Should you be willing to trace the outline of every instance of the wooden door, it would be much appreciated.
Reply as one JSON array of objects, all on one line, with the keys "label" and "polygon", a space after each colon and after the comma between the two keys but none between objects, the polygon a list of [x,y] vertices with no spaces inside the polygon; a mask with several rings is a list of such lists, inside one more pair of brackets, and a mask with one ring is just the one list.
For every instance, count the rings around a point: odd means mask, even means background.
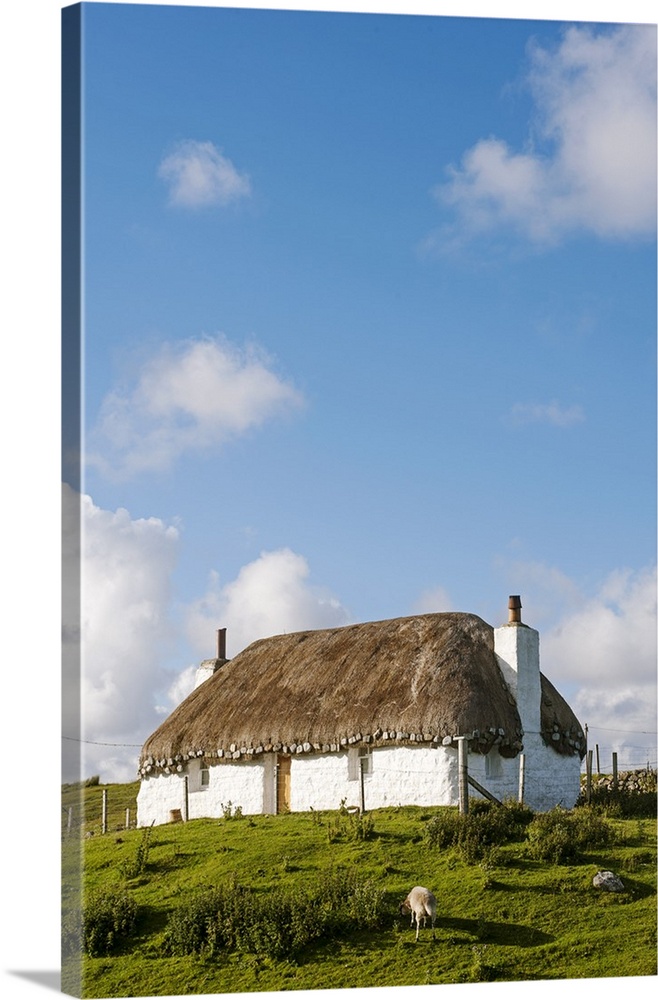
[{"label": "wooden door", "polygon": [[288,755],[278,755],[277,760],[277,798],[276,809],[277,813],[284,813],[290,811],[290,791],[291,757]]}]

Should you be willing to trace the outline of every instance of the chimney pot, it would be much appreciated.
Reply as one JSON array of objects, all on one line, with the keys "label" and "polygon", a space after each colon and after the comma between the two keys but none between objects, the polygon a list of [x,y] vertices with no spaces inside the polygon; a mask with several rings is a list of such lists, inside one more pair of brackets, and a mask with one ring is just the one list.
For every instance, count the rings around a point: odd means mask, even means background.
[{"label": "chimney pot", "polygon": [[519,595],[512,595],[509,597],[508,604],[509,613],[508,622],[511,623],[521,623],[521,600]]},{"label": "chimney pot", "polygon": [[226,660],[226,628],[221,628],[217,630],[217,658],[221,660]]}]

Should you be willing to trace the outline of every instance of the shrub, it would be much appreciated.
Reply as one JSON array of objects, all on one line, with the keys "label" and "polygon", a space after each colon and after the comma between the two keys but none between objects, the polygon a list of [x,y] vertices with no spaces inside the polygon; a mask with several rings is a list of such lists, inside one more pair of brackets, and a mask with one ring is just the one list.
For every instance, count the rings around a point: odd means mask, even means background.
[{"label": "shrub", "polygon": [[584,808],[573,811],[571,815],[572,822],[578,846],[584,850],[593,847],[606,846],[614,841],[614,830],[600,813],[596,810]]},{"label": "shrub", "polygon": [[441,849],[448,847],[456,847],[464,860],[470,863],[486,858],[493,846],[498,846],[518,838],[534,816],[532,811],[520,804],[510,801],[498,806],[487,801],[475,800],[469,813],[462,815],[453,810],[443,812],[430,819],[425,828],[425,836],[431,846]]},{"label": "shrub", "polygon": [[224,948],[234,948],[237,944],[238,900],[242,900],[242,906],[249,905],[249,900],[244,897],[245,891],[234,878],[224,886],[194,893],[186,902],[184,906],[177,907],[169,917],[165,933],[164,948],[167,953],[177,955],[197,953],[207,951],[211,954]]},{"label": "shrub", "polygon": [[438,813],[428,821],[425,827],[425,837],[430,847],[434,847],[440,850],[457,845],[462,825],[462,818],[458,812],[454,810]]},{"label": "shrub", "polygon": [[179,955],[192,953],[213,955],[222,950],[240,950],[279,959],[291,957],[320,937],[335,937],[359,927],[371,929],[381,925],[384,914],[383,894],[370,883],[359,879],[354,873],[341,870],[321,876],[314,891],[307,893],[297,890],[276,889],[265,893],[257,893],[234,880],[223,886],[197,894],[171,915],[165,933],[165,949],[167,953]]},{"label": "shrub", "polygon": [[116,949],[121,939],[130,935],[134,929],[137,913],[137,907],[133,898],[125,891],[104,890],[89,894],[84,904],[82,918],[82,943],[84,951],[92,957],[111,954]]},{"label": "shrub", "polygon": [[581,809],[570,813],[558,806],[546,813],[537,815],[528,828],[528,837],[531,857],[557,864],[562,864],[579,859],[583,852],[590,848],[604,846],[612,842],[614,838],[614,832],[605,819],[590,809]]},{"label": "shrub", "polygon": [[373,817],[368,814],[359,813],[354,816],[350,817],[350,834],[353,840],[367,840],[373,838],[375,834],[374,821]]},{"label": "shrub", "polygon": [[120,869],[125,878],[129,879],[136,878],[144,872],[148,858],[148,854],[150,847],[150,840],[153,823],[152,825],[143,829],[141,838],[134,858],[125,860],[120,866]]},{"label": "shrub", "polygon": [[[607,815],[613,818],[625,819],[634,818],[654,818],[657,810],[657,795],[655,791],[647,791],[629,792],[625,790],[618,790],[602,788],[592,790],[591,805],[596,806]],[[584,796],[581,795],[580,804],[584,802]]]},{"label": "shrub", "polygon": [[528,827],[529,853],[536,859],[558,864],[565,863],[571,860],[576,860],[578,854],[577,847],[573,838],[568,814],[562,808],[556,808],[547,813],[539,814]]}]

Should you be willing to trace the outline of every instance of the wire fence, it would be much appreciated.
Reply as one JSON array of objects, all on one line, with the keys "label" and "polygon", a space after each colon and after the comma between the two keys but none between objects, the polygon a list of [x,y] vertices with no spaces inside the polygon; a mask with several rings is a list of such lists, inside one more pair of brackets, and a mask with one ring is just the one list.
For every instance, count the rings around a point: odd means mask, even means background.
[{"label": "wire fence", "polygon": [[[107,787],[88,788],[85,796],[82,782],[78,787],[72,785],[62,805],[62,836],[90,836],[135,828],[137,823],[136,794],[129,793],[129,786],[125,786],[125,794],[116,794],[114,789],[109,797]],[[655,772],[658,768],[658,747],[639,743],[627,745],[622,739],[615,743],[614,738],[605,743],[596,741],[596,733],[621,733],[631,736],[652,736],[656,733],[637,730],[615,730],[602,727],[585,726],[588,752],[581,762],[581,779],[586,780],[590,755],[591,774],[597,777],[645,770]],[[431,769],[391,767],[387,764],[383,769],[379,763],[377,769],[380,774],[388,772],[397,784],[402,776],[410,781],[419,776],[427,777]],[[314,768],[314,780],[322,779],[322,769]],[[326,771],[327,777],[335,777],[334,769]],[[133,747],[133,744],[111,744],[115,746]]]},{"label": "wire fence", "polygon": [[[612,757],[615,752],[617,756],[617,766],[620,771],[631,771],[643,769],[656,770],[658,766],[658,748],[645,746],[606,745],[590,742],[587,748],[593,752],[593,764],[594,772],[600,774],[609,774],[612,770]],[[587,761],[583,760],[581,768],[584,774]]]},{"label": "wire fence", "polygon": [[[62,838],[111,834],[119,835],[123,831],[135,829],[137,825],[137,806],[136,797],[127,798],[121,787],[109,785],[80,789],[80,793],[75,799],[62,805]],[[613,747],[595,745],[589,751],[582,763],[581,775],[583,786],[586,779],[612,775],[621,780],[625,775],[640,771],[656,772],[656,748],[648,748],[653,751],[653,755],[645,753],[620,755]],[[426,769],[415,768],[393,768],[386,766],[378,769],[381,778],[389,774],[398,785],[401,775],[412,784],[414,777],[426,777],[433,772]],[[367,774],[365,783],[361,781],[361,808],[366,809],[368,794]],[[488,791],[468,776],[468,780],[480,792],[489,798]],[[647,748],[626,748],[645,752]],[[336,771],[326,772],[333,777]],[[588,764],[591,769],[589,777],[587,773]],[[320,777],[316,769],[315,778]],[[519,765],[521,770],[523,754]],[[341,807],[337,802],[336,809]]]}]

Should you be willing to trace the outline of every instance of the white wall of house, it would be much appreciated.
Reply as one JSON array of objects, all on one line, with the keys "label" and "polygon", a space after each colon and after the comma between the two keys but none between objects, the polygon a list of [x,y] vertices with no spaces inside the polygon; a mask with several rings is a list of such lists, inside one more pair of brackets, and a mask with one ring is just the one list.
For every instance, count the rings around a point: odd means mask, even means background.
[{"label": "white wall of house", "polygon": [[[415,747],[375,747],[363,760],[364,771],[363,792],[366,809],[400,805],[457,804],[457,752],[445,748]],[[293,757],[291,764],[291,811],[302,811],[310,809],[338,809],[343,799],[348,807],[358,807],[361,802],[361,784],[358,751],[356,747],[342,753],[319,755],[313,758]]]},{"label": "white wall of house", "polygon": [[[560,755],[545,744],[538,733],[524,736],[524,802],[535,811],[547,811],[559,804],[567,809],[575,806],[580,790],[580,759],[578,755],[570,756]],[[520,757],[502,758],[494,747],[487,755],[468,754],[468,770],[470,775],[500,800],[511,799],[517,800],[519,795]],[[469,797],[476,798],[483,797],[469,785]]]},{"label": "white wall of house", "polygon": [[[451,747],[374,747],[364,760],[363,796],[366,809],[400,805],[458,805],[458,768],[457,751]],[[188,764],[188,818],[221,817],[228,803],[241,808],[244,815],[276,812],[276,775],[274,754],[264,754],[256,760],[217,763],[203,769],[197,760]],[[290,809],[295,812],[338,809],[343,801],[349,808],[361,805],[360,753],[356,747],[340,753],[292,755],[290,785]],[[580,785],[580,761],[578,756],[565,757],[545,746],[537,734],[526,736],[525,801],[533,809],[544,812],[559,803],[570,809],[577,799]],[[179,809],[185,816],[185,782],[183,773],[152,775],[142,780],[137,802],[139,826],[170,822],[170,810]],[[519,758],[502,758],[494,747],[488,755],[468,754],[468,773],[499,799],[517,798],[519,787]],[[473,788],[469,788],[469,797],[481,797]]]},{"label": "white wall of house", "polygon": [[202,768],[200,761],[190,761],[185,771],[168,774],[161,773],[142,779],[137,798],[138,826],[150,825],[153,821],[157,825],[171,821],[170,810],[179,809],[185,818],[186,800],[185,776],[187,775],[187,817],[191,819],[207,817],[222,817],[224,805],[240,806],[244,814],[258,814],[264,812],[265,762],[260,760],[229,763]]}]

